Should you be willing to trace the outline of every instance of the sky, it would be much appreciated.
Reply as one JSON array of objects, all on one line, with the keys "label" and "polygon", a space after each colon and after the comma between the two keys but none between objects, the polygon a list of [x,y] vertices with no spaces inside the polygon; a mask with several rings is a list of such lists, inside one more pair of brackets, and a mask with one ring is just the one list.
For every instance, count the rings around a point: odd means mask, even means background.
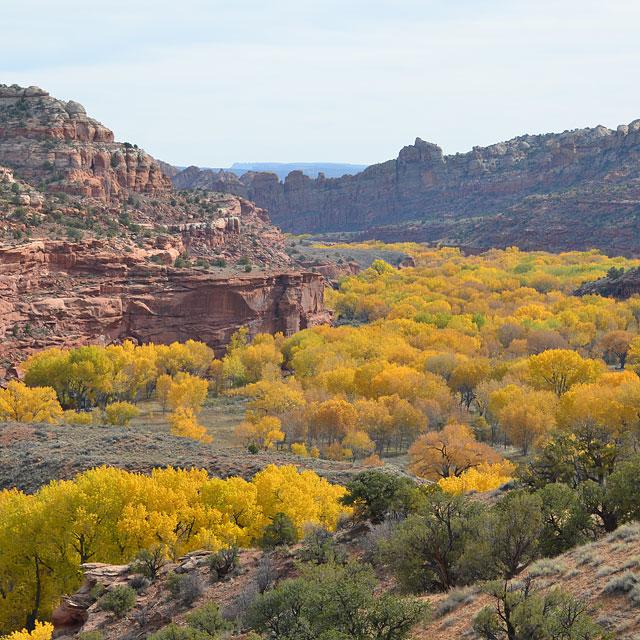
[{"label": "sky", "polygon": [[116,140],[135,142],[156,157],[176,165],[226,167],[235,162],[343,162],[371,164],[396,157],[400,149],[418,137],[440,145],[448,155],[518,136],[600,125],[612,128],[640,117],[640,3],[635,0],[303,0],[153,0],[111,0],[107,3],[67,0],[21,0],[3,5],[0,23],[0,83],[40,86],[57,98],[82,102],[88,113],[116,132]]}]

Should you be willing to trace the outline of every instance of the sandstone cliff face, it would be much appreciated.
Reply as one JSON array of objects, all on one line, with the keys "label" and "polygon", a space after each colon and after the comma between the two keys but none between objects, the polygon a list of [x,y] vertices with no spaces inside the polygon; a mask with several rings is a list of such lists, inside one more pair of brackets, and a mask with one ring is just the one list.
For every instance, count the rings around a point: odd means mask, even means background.
[{"label": "sandstone cliff face", "polygon": [[[554,225],[566,234],[563,248],[581,248],[592,245],[594,227],[576,236],[576,226],[591,215],[628,216],[628,207],[640,209],[640,119],[613,131],[601,126],[555,134],[520,137],[484,148],[476,147],[468,153],[445,156],[439,147],[419,139],[401,150],[397,159],[371,166],[356,175],[328,180],[321,175],[315,180],[294,171],[281,184],[274,173],[249,173],[236,180],[226,176],[220,186],[233,193],[241,193],[268,210],[274,222],[287,231],[304,232],[363,231],[363,236],[392,240],[436,240],[482,247],[529,243],[536,248],[554,240]],[[191,168],[173,178],[181,187],[203,186],[209,181],[220,180],[215,172],[198,172]],[[628,253],[640,238],[636,229],[620,251]],[[603,248],[611,247],[613,242],[609,238]],[[413,222],[411,229],[399,226]],[[543,220],[535,219],[540,212]]]},{"label": "sandstone cliff face", "polygon": [[170,264],[185,250],[181,240],[167,236],[148,241],[144,248],[114,248],[101,239],[75,243],[39,241],[15,247],[0,248],[0,353],[5,369],[24,359],[27,353],[51,346],[66,347],[89,343],[107,344],[130,339],[140,342],[166,343],[191,339],[205,342],[219,354],[223,352],[231,333],[246,325],[252,335],[262,332],[291,334],[301,329],[329,321],[330,315],[323,305],[324,280],[319,274],[288,272],[223,277],[198,269],[179,269],[148,261],[154,256],[156,261]]},{"label": "sandstone cliff face", "polygon": [[0,161],[19,171],[21,177],[33,183],[45,182],[53,190],[109,200],[129,191],[153,195],[169,193],[171,186],[170,178],[163,173],[157,162],[142,150],[129,144],[115,143],[113,132],[97,121],[87,116],[84,108],[75,101],[64,102],[54,98],[38,87],[21,88],[16,85],[9,87],[0,84]]}]

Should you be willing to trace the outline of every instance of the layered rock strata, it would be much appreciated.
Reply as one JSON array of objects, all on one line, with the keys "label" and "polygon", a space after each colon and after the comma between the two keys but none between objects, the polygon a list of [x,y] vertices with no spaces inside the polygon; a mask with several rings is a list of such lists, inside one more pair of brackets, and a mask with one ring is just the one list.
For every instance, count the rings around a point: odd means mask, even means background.
[{"label": "layered rock strata", "polygon": [[170,177],[165,175],[156,161],[136,145],[115,142],[113,132],[95,119],[88,117],[83,106],[76,102],[57,100],[38,87],[23,88],[16,85],[8,87],[0,84],[0,163],[8,164],[20,173],[21,178],[33,183],[44,183],[52,190],[109,200],[130,192],[142,193],[154,196],[168,193],[171,189]]},{"label": "layered rock strata", "polygon": [[[268,210],[273,220],[285,230],[297,233],[310,232],[364,231],[362,238],[378,238],[388,240],[435,240],[484,248],[513,244],[539,249],[551,241],[551,248],[586,248],[598,241],[598,233],[625,223],[640,212],[640,119],[613,131],[602,126],[546,135],[526,135],[486,147],[477,147],[465,154],[444,155],[441,148],[418,138],[415,143],[402,149],[396,159],[369,167],[356,175],[330,179],[320,175],[316,180],[294,171],[281,183],[273,173],[248,173],[237,179],[232,174],[201,171],[191,167],[172,178],[182,188],[211,185],[247,197]],[[629,255],[640,242],[637,222],[618,250],[615,238],[607,237],[598,246]]]},{"label": "layered rock strata", "polygon": [[204,270],[192,268],[179,269],[171,266],[184,249],[180,238],[166,236],[150,240],[144,248],[115,248],[102,239],[75,243],[39,241],[16,247],[0,248],[0,354],[6,368],[23,359],[26,353],[51,346],[66,347],[89,343],[107,344],[130,339],[139,342],[166,343],[191,339],[205,342],[219,354],[223,352],[231,334],[242,326],[248,327],[252,335],[261,332],[291,334],[301,329],[330,321],[330,315],[323,305],[324,282],[321,274],[288,272],[220,276]]}]

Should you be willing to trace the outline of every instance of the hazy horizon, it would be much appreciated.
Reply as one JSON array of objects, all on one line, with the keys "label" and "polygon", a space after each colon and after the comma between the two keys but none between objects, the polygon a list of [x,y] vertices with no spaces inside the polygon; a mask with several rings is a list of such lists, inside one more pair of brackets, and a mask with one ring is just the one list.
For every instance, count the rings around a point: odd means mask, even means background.
[{"label": "hazy horizon", "polygon": [[5,7],[0,32],[0,83],[40,86],[57,98],[82,102],[88,113],[115,131],[116,140],[134,142],[159,159],[181,166],[230,167],[234,162],[325,163],[375,164],[396,157],[399,150],[419,137],[441,146],[447,155],[519,136],[601,125],[614,128],[640,117],[640,87],[633,81],[640,66],[640,6],[627,0],[613,0],[605,5],[588,0],[542,1],[536,4],[499,0],[445,2],[429,0],[327,2],[323,3],[248,0],[240,6],[216,1],[191,0],[181,3],[115,0],[108,5],[88,5],[77,0],[25,0],[19,5]]}]

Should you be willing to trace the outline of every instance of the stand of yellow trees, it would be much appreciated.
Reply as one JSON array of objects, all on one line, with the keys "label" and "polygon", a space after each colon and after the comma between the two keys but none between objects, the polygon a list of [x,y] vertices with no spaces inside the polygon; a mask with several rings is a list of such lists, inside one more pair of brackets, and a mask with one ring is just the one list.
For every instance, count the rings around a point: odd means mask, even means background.
[{"label": "stand of yellow trees", "polygon": [[254,544],[277,513],[287,513],[301,532],[306,523],[320,524],[333,529],[345,508],[337,501],[345,492],[343,487],[332,485],[311,471],[299,471],[293,466],[277,467],[272,464],[249,481],[236,477],[223,480],[209,477],[205,470],[155,469],[150,476],[104,467],[90,470],[69,481],[53,482],[31,496],[15,490],[0,492],[0,635],[22,627],[33,628],[36,619],[46,619],[63,594],[73,593],[81,583],[80,565],[87,562],[123,563],[132,560],[139,550],[161,545],[168,557],[174,560],[186,552],[202,548],[214,551],[234,543],[244,547]]}]

